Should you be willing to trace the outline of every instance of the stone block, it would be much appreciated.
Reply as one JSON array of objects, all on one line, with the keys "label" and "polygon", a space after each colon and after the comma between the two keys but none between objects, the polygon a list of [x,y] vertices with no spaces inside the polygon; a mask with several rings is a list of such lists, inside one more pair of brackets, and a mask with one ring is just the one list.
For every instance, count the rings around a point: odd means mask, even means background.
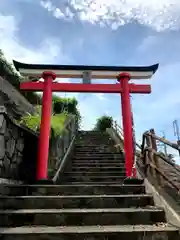
[{"label": "stone block", "polygon": [[24,147],[24,139],[22,138],[18,138],[17,141],[16,145],[16,149],[21,152],[23,151]]},{"label": "stone block", "polygon": [[12,158],[13,155],[15,150],[15,146],[16,142],[15,144],[15,139],[11,138],[12,139],[8,139],[8,141],[6,143],[6,153],[9,158]]},{"label": "stone block", "polygon": [[6,120],[3,114],[0,114],[0,134],[4,134],[6,130]]},{"label": "stone block", "polygon": [[6,172],[8,173],[10,169],[11,163],[10,159],[5,155],[4,158],[3,165]]},{"label": "stone block", "polygon": [[0,159],[3,159],[5,154],[5,140],[3,135],[0,135]]},{"label": "stone block", "polygon": [[15,164],[20,164],[22,162],[23,156],[20,152],[15,152],[15,153],[12,159],[12,163]]}]

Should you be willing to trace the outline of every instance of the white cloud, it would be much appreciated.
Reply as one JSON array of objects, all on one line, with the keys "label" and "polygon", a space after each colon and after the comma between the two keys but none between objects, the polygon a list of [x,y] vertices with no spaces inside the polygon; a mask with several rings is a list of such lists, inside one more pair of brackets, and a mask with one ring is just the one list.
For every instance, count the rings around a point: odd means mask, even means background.
[{"label": "white cloud", "polygon": [[107,100],[107,98],[106,98],[104,93],[94,93],[94,97],[95,96],[100,100]]},{"label": "white cloud", "polygon": [[87,100],[88,101],[79,101],[79,102],[78,106],[81,114],[82,119],[81,128],[85,130],[88,130],[92,129],[95,124],[96,120],[98,117],[98,111],[94,108],[96,107],[90,106],[89,102],[92,102]]},{"label": "white cloud", "polygon": [[66,1],[65,7],[62,7],[62,4],[58,6],[54,5],[52,0],[42,0],[41,5],[53,14],[57,18],[63,18],[69,20],[74,17],[78,18],[83,21],[87,21],[93,23],[93,24],[97,23],[104,26],[108,26],[112,28],[112,29],[116,29],[120,26],[130,22],[131,20],[135,20],[142,24],[149,26],[153,28],[158,31],[169,29],[179,29],[180,23],[180,0],[153,0],[149,1],[139,0],[82,0],[72,0]]},{"label": "white cloud", "polygon": [[138,46],[140,47],[137,47],[137,51],[140,52],[145,52],[150,48],[154,46],[152,45],[156,45],[158,44],[158,40],[159,40],[157,36],[149,35],[151,36],[146,37],[148,38],[143,39],[142,43]]},{"label": "white cloud", "polygon": [[13,59],[15,59],[19,61],[30,63],[52,63],[57,59],[55,58],[63,56],[63,61],[68,61],[68,58],[62,54],[61,47],[61,43],[55,39],[51,38],[47,38],[44,42],[41,43],[39,47],[34,48],[27,48],[20,40],[18,36],[19,29],[18,28],[18,23],[14,17],[12,16],[6,16],[0,15],[0,47],[3,51],[7,59],[11,61]]}]

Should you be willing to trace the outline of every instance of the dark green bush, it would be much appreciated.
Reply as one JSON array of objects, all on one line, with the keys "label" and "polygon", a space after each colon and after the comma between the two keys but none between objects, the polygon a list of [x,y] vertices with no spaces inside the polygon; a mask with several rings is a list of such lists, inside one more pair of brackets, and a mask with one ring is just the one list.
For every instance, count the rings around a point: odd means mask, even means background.
[{"label": "dark green bush", "polygon": [[69,113],[71,113],[75,115],[77,111],[77,105],[78,103],[76,99],[74,98],[67,98],[59,97],[55,95],[53,95],[53,110],[55,114],[57,114],[61,113],[65,111]]},{"label": "dark green bush", "polygon": [[80,113],[77,106],[78,106],[78,101],[74,98],[67,98],[59,97],[55,95],[53,95],[53,110],[54,114],[60,114],[64,112],[69,113],[67,114],[72,114],[76,116],[78,123],[79,126],[80,124],[81,118]]},{"label": "dark green bush", "polygon": [[107,131],[106,130],[106,128],[111,128],[113,123],[113,118],[111,116],[107,116],[105,115],[97,119],[95,126],[95,130],[103,132]]}]

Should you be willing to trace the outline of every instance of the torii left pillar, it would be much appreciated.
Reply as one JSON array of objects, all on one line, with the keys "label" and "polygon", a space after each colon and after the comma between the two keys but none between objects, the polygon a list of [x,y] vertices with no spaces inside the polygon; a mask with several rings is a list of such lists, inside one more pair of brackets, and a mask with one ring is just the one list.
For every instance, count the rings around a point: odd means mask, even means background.
[{"label": "torii left pillar", "polygon": [[53,80],[57,79],[56,78],[56,74],[52,72],[43,72],[42,77],[44,80],[44,85],[42,103],[42,113],[41,118],[40,133],[39,138],[38,159],[37,164],[36,177],[37,181],[47,181],[48,179],[48,175],[47,177],[48,171],[48,167],[49,147],[49,142],[50,136],[51,130],[50,132],[51,126],[51,122],[52,102],[52,86]]},{"label": "torii left pillar", "polygon": [[119,75],[118,82],[119,82],[121,87],[122,87],[121,99],[122,111],[122,120],[123,124],[124,140],[124,145],[125,159],[126,171],[126,175],[128,178],[133,176],[131,175],[133,174],[135,178],[135,174],[132,173],[133,165],[133,137],[132,126],[131,107],[130,98],[129,81],[131,77],[130,74],[126,73],[122,73]]}]

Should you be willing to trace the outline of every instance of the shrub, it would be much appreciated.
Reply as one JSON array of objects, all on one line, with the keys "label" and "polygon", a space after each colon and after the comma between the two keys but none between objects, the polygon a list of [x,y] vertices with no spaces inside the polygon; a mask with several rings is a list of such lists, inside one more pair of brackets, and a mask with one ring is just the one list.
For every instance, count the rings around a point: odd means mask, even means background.
[{"label": "shrub", "polygon": [[[61,98],[55,95],[53,95],[52,106],[51,129],[51,137],[55,137],[61,133],[64,128],[64,123],[68,116],[71,115],[75,115],[77,120],[79,124],[77,125],[80,125],[81,116],[77,107],[78,101],[74,98]],[[41,105],[37,105],[36,108],[36,114],[33,115],[29,114],[22,117],[21,118],[19,123],[24,125],[33,130],[34,131],[38,132],[40,128],[41,116]]]},{"label": "shrub", "polygon": [[59,114],[64,112],[65,113],[72,114],[76,116],[76,120],[78,121],[78,126],[80,126],[81,118],[80,113],[77,106],[78,105],[78,101],[74,98],[67,98],[59,97],[55,95],[53,95],[53,110],[54,114]]},{"label": "shrub", "polygon": [[97,119],[95,126],[95,130],[103,132],[106,131],[106,128],[111,128],[113,123],[113,118],[111,116],[107,116],[105,115]]},{"label": "shrub", "polygon": [[[37,111],[35,115],[30,115],[23,116],[19,122],[21,124],[26,126],[36,132],[37,132],[40,130],[41,114],[41,110],[40,112],[41,106],[37,106]],[[64,125],[66,118],[67,120],[68,115],[66,113],[62,113],[60,114],[52,115],[51,120],[51,137],[55,137],[61,133],[64,129]]]}]

